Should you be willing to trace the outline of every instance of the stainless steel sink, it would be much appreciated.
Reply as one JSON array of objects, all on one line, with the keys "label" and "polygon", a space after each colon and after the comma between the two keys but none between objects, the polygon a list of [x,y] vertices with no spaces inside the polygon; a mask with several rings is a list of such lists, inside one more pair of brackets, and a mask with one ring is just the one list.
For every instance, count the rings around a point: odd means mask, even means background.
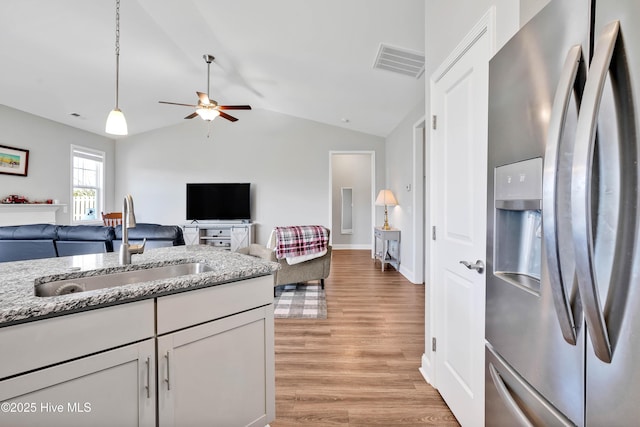
[{"label": "stainless steel sink", "polygon": [[213,270],[212,268],[203,263],[187,263],[171,265],[101,275],[54,281],[35,285],[35,295],[39,297],[49,297],[113,287],[130,284],[140,283],[183,276],[188,275],[202,273]]}]

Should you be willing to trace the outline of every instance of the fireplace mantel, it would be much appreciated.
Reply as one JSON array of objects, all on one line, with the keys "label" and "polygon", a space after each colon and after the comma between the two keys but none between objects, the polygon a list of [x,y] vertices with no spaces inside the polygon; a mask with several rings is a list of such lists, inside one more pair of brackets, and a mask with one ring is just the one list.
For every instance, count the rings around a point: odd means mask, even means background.
[{"label": "fireplace mantel", "polygon": [[56,224],[56,212],[61,208],[66,208],[66,204],[0,204],[0,226],[35,224],[43,223]]}]

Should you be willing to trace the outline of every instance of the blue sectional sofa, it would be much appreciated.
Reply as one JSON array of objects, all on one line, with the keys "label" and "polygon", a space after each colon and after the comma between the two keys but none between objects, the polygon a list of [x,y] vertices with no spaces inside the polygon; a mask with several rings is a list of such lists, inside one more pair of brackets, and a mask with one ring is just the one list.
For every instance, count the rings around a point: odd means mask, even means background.
[{"label": "blue sectional sofa", "polygon": [[57,238],[57,226],[46,224],[32,224],[34,225],[0,227],[0,262],[56,257],[57,253],[55,245]]},{"label": "blue sectional sofa", "polygon": [[57,252],[57,256],[69,256],[96,253],[113,252],[114,247],[113,242],[115,238],[115,232],[113,227],[105,226],[58,226],[58,238],[55,242]]},{"label": "blue sectional sofa", "polygon": [[[130,244],[141,244],[145,238],[147,239],[145,247],[150,248],[185,245],[182,228],[178,226],[163,226],[155,224],[140,223],[134,228],[128,228],[128,239]],[[113,242],[114,250],[118,253],[122,242],[122,226],[119,225],[115,227],[115,236]]]},{"label": "blue sectional sofa", "polygon": [[[27,225],[0,227],[0,262],[78,255],[118,251],[121,244],[121,227],[78,225],[80,226],[61,226],[46,224],[31,224]],[[147,239],[146,248],[185,245],[182,230],[179,226],[167,226],[156,224],[138,223],[137,227],[129,229],[129,243],[141,243],[143,239]]]}]

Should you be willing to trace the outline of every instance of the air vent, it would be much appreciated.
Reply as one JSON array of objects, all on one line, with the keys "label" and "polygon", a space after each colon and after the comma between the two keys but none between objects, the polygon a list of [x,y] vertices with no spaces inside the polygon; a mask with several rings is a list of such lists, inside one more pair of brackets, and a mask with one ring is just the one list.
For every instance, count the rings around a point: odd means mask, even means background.
[{"label": "air vent", "polygon": [[425,65],[425,56],[421,53],[387,45],[381,44],[374,64],[374,68],[395,72],[416,78],[418,78],[423,74]]}]

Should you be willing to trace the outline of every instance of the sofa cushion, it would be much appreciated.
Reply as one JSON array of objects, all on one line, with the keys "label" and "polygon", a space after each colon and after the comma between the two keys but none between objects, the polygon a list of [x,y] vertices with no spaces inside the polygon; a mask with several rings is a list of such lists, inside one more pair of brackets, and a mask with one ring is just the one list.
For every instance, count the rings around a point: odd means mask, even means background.
[{"label": "sofa cushion", "polygon": [[5,240],[0,240],[0,262],[5,262],[26,260],[46,258],[56,257],[57,255],[56,248],[53,239],[23,240],[16,239],[12,240],[7,239]]},{"label": "sofa cushion", "polygon": [[59,240],[54,242],[59,257],[102,253],[113,252],[113,241],[91,241],[69,240]]},{"label": "sofa cushion", "polygon": [[[145,238],[149,241],[154,241],[159,240],[172,242],[172,246],[185,245],[182,229],[178,226],[174,226],[144,223],[138,223],[136,227],[128,229],[128,235],[129,241],[140,241]],[[118,240],[122,240],[122,225],[115,226],[115,238]]]},{"label": "sofa cushion", "polygon": [[58,226],[49,224],[28,224],[30,225],[8,226],[0,227],[0,240],[55,240],[57,237],[57,232]]},{"label": "sofa cushion", "polygon": [[71,241],[111,241],[115,239],[115,232],[113,227],[105,226],[95,226],[82,225],[78,226],[58,226],[58,240]]}]

